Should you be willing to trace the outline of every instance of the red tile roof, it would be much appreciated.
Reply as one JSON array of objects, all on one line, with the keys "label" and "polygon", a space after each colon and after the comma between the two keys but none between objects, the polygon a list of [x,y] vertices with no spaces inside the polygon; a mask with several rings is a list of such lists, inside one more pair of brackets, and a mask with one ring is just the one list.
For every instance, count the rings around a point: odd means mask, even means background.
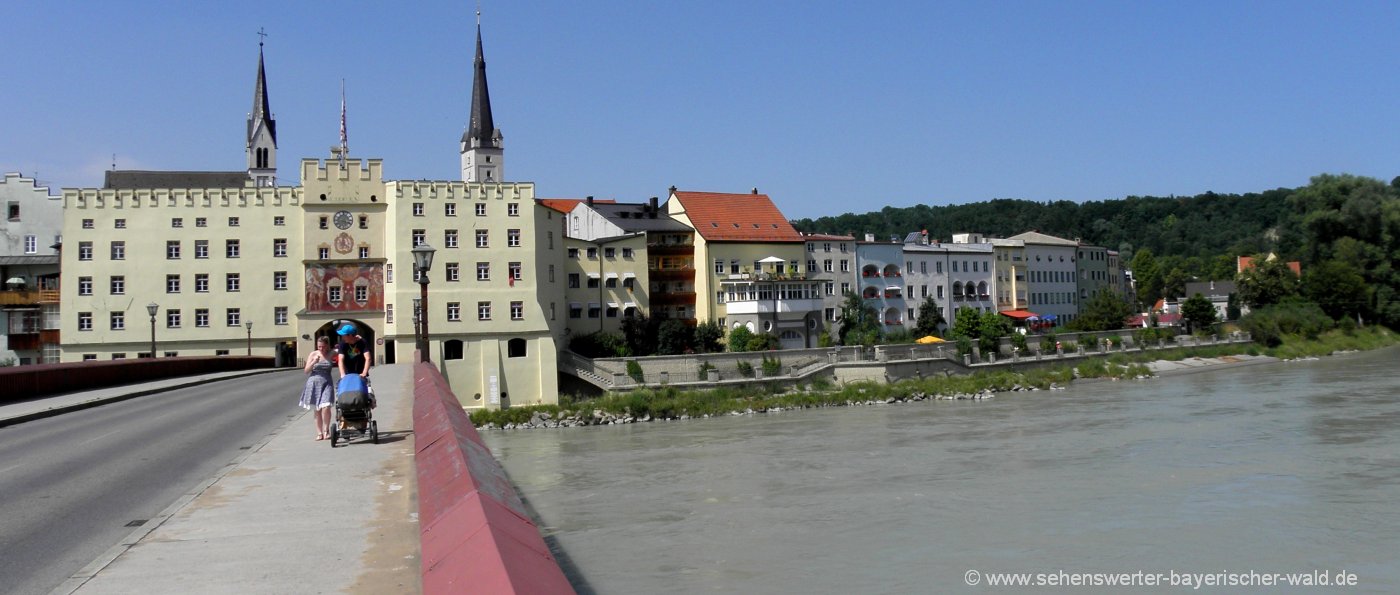
[{"label": "red tile roof", "polygon": [[[538,198],[537,201],[544,206],[565,214],[569,213],[580,203],[585,202],[585,199]],[[616,202],[612,199],[595,199],[594,203],[602,203],[611,204]]]},{"label": "red tile roof", "polygon": [[740,194],[676,191],[672,195],[672,200],[678,200],[688,218],[699,234],[708,241],[789,242],[803,242],[803,238],[791,225],[766,194],[746,193]]}]

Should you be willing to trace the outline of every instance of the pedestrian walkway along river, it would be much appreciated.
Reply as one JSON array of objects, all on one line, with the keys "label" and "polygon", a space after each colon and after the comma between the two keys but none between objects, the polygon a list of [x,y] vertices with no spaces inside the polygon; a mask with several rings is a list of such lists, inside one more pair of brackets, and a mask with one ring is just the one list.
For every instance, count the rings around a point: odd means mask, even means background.
[{"label": "pedestrian walkway along river", "polygon": [[943,401],[783,412],[776,414],[568,429],[482,432],[568,563],[582,592],[615,593],[909,593],[963,590],[970,570],[982,573],[1216,573],[1346,571],[1356,575],[1361,592],[1400,592],[1400,568],[1393,563],[1400,541],[1400,379],[1394,372],[1400,350],[1390,349],[1311,360],[1214,370],[1142,381],[1076,383],[1065,391],[1004,393],[988,401]]}]

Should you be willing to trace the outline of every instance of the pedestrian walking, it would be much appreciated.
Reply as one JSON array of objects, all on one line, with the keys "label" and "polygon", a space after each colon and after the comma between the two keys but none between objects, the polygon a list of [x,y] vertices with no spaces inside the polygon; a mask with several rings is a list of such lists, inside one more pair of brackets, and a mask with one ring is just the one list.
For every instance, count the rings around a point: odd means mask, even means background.
[{"label": "pedestrian walking", "polygon": [[304,370],[308,377],[300,399],[300,406],[312,411],[317,431],[315,441],[328,439],[331,425],[332,406],[335,399],[335,388],[331,378],[332,365],[329,338],[321,335],[316,342],[316,349],[307,357]]}]

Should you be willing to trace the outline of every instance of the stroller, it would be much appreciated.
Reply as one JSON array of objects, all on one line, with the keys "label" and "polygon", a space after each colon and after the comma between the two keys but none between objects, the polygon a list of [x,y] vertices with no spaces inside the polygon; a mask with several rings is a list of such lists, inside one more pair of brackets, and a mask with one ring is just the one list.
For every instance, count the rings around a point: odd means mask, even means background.
[{"label": "stroller", "polygon": [[363,376],[356,374],[348,374],[341,379],[337,388],[336,407],[337,419],[331,426],[330,443],[333,449],[342,438],[347,442],[353,437],[360,438],[369,437],[374,444],[379,444],[379,435],[376,421],[374,421],[372,412],[375,402],[372,390]]}]

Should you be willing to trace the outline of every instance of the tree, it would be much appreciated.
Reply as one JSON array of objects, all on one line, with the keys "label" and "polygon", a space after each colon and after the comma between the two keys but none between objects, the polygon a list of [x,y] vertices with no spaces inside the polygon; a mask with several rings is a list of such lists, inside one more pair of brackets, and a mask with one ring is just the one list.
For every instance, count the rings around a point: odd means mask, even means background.
[{"label": "tree", "polygon": [[1319,306],[1332,319],[1352,318],[1366,311],[1366,307],[1370,302],[1371,289],[1361,275],[1357,268],[1346,262],[1331,260],[1310,267],[1302,279],[1302,292],[1305,297]]},{"label": "tree", "polygon": [[879,339],[880,329],[877,311],[873,307],[866,305],[863,299],[858,295],[852,292],[847,292],[841,306],[841,325],[837,335],[841,345],[872,345]]},{"label": "tree", "polygon": [[1237,278],[1237,288],[1241,300],[1252,309],[1275,304],[1288,297],[1299,295],[1299,279],[1281,259],[1266,260],[1263,256],[1256,256],[1253,266],[1240,273]]},{"label": "tree", "polygon": [[977,310],[970,307],[965,306],[956,310],[952,334],[955,337],[964,337],[974,340],[981,336],[979,331],[981,321],[980,314]]},{"label": "tree", "polygon": [[998,351],[999,338],[1012,333],[1012,326],[1009,319],[996,312],[983,312],[979,318],[977,328],[979,347],[983,353]]},{"label": "tree", "polygon": [[1181,297],[1185,295],[1185,284],[1190,280],[1190,276],[1182,268],[1173,268],[1163,277],[1162,292],[1162,297],[1173,299]]},{"label": "tree", "polygon": [[716,321],[706,321],[698,324],[694,330],[694,341],[693,345],[697,351],[704,353],[712,353],[724,351],[721,343],[724,337],[724,330]]},{"label": "tree", "polygon": [[1227,301],[1226,316],[1226,320],[1239,320],[1241,316],[1241,310],[1237,293],[1229,293]]},{"label": "tree", "polygon": [[642,316],[624,318],[621,324],[622,333],[631,355],[638,356],[647,356],[656,354],[658,350],[657,340],[659,335],[659,329],[665,318]]},{"label": "tree", "polygon": [[660,324],[657,339],[657,354],[662,355],[676,355],[685,353],[691,350],[694,336],[693,331],[688,325],[678,320],[666,320]]},{"label": "tree", "polygon": [[1196,293],[1182,303],[1181,308],[1182,315],[1188,326],[1188,333],[1199,329],[1204,328],[1216,322],[1217,314],[1214,305],[1200,293]]},{"label": "tree", "polygon": [[1154,254],[1149,248],[1143,247],[1136,252],[1130,265],[1137,290],[1138,300],[1143,309],[1150,308],[1162,295],[1163,279]]},{"label": "tree", "polygon": [[1095,292],[1088,301],[1083,304],[1079,316],[1069,324],[1072,330],[1083,331],[1098,331],[1119,329],[1123,327],[1126,319],[1132,314],[1130,307],[1119,295],[1110,288],[1104,287]]},{"label": "tree", "polygon": [[732,329],[729,334],[727,341],[728,351],[733,352],[741,352],[748,351],[749,342],[755,336],[752,332],[748,330],[746,326],[741,325]]},{"label": "tree", "polygon": [[781,345],[779,338],[771,333],[758,333],[751,336],[748,342],[746,351],[754,352],[755,351],[767,351],[780,349]]},{"label": "tree", "polygon": [[919,338],[926,336],[935,335],[940,332],[940,327],[946,323],[941,308],[933,297],[926,297],[923,302],[919,305],[914,334]]}]

